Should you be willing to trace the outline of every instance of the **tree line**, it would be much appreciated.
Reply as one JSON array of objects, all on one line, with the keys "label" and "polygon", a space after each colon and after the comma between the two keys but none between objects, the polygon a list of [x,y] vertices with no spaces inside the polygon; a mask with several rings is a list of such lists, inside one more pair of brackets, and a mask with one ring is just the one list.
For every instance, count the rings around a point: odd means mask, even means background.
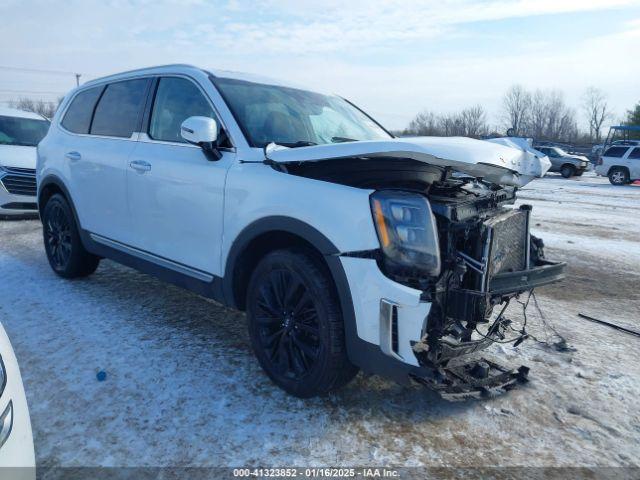
[{"label": "tree line", "polygon": [[[589,128],[589,132],[581,132],[578,127],[576,110],[566,105],[562,92],[558,90],[536,90],[532,92],[519,85],[513,85],[503,96],[501,105],[499,126],[490,126],[485,109],[479,104],[465,108],[458,112],[443,114],[439,114],[426,110],[416,115],[405,129],[397,133],[401,135],[434,136],[463,136],[475,138],[505,134],[529,137],[540,140],[574,143],[600,142],[606,122],[613,120],[613,113],[608,103],[606,95],[599,89],[592,87],[587,88],[582,97],[580,112]],[[9,101],[10,107],[41,114],[47,118],[52,118],[62,98],[55,101],[45,101],[24,97]],[[627,114],[626,118],[622,123],[630,125],[640,125],[640,101]]]},{"label": "tree line", "polygon": [[[579,112],[565,103],[563,92],[556,90],[540,90],[530,91],[519,85],[513,85],[503,96],[499,116],[500,126],[490,126],[484,108],[479,104],[454,113],[439,114],[426,110],[416,115],[400,134],[405,135],[434,136],[465,136],[478,138],[503,134],[531,137],[538,141],[542,140],[572,143],[600,142],[607,122],[613,120],[613,113],[603,91],[591,86],[584,92]],[[640,125],[640,102],[632,110],[627,111],[627,118],[623,123],[631,125]],[[581,132],[578,126],[578,115],[582,115],[589,130]]]},{"label": "tree line", "polygon": [[25,111],[33,112],[41,115],[49,119],[53,117],[57,108],[62,101],[62,97],[55,101],[44,101],[40,99],[34,99],[26,97],[22,97],[18,99],[9,100],[8,105],[10,108],[14,108]]}]

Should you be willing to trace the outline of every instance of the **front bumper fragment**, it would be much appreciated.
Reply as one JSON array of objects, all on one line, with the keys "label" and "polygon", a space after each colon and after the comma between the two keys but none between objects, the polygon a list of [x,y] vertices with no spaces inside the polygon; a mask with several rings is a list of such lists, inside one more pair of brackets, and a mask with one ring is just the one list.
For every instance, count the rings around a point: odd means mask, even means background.
[{"label": "front bumper fragment", "polygon": [[495,275],[490,279],[488,291],[490,295],[523,292],[564,279],[564,271],[567,263],[542,260],[539,265],[527,270],[501,273]]},{"label": "front bumper fragment", "polygon": [[450,401],[460,401],[471,399],[487,398],[499,395],[513,388],[519,383],[526,383],[528,379],[529,368],[523,365],[517,369],[512,369],[486,359],[482,358],[479,360],[456,366],[450,366],[438,369],[432,377],[423,377],[416,375],[412,375],[413,379],[424,386],[435,391],[443,398]]}]

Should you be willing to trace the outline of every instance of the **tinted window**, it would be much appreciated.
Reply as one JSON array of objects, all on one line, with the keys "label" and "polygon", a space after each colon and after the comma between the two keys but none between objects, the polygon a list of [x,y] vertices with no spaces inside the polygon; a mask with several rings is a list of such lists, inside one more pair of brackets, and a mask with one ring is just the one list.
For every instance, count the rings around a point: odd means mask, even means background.
[{"label": "tinted window", "polygon": [[630,154],[628,158],[633,159],[640,159],[640,148],[634,148],[632,152]]},{"label": "tinted window", "polygon": [[624,156],[624,155],[628,149],[628,147],[609,147],[611,148],[607,149],[603,156],[610,157],[620,157]]},{"label": "tinted window", "polygon": [[180,128],[183,121],[192,116],[202,116],[215,118],[214,112],[198,87],[188,80],[182,78],[168,77],[160,79],[155,98],[149,129],[149,136],[153,139],[174,142],[184,142],[180,134]]},{"label": "tinted window", "polygon": [[66,112],[61,125],[66,129],[72,132],[85,134],[89,132],[92,114],[103,88],[102,86],[92,88],[81,92],[76,95]]},{"label": "tinted window", "polygon": [[0,116],[0,145],[11,145],[36,146],[46,134],[49,127],[49,121],[33,119],[4,116]]},{"label": "tinted window", "polygon": [[133,132],[137,131],[143,108],[148,83],[149,79],[138,79],[119,82],[108,85],[96,108],[91,128],[91,134],[129,138]]}]

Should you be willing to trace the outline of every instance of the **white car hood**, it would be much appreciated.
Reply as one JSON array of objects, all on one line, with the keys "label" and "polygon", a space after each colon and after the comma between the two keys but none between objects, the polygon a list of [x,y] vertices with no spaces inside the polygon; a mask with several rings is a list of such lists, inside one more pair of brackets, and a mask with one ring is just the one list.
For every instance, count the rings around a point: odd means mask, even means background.
[{"label": "white car hood", "polygon": [[265,150],[266,157],[277,163],[294,163],[333,160],[355,157],[375,158],[379,157],[408,158],[434,165],[450,167],[458,171],[477,177],[481,177],[498,184],[522,186],[537,177],[542,177],[550,167],[550,162],[546,158],[539,158],[531,152],[485,141],[462,137],[405,137],[383,140],[347,142],[306,147],[288,148],[273,144],[268,145]]},{"label": "white car hood", "polygon": [[28,146],[6,145],[0,145],[0,166],[15,167],[32,169],[36,170],[37,149],[36,147]]}]

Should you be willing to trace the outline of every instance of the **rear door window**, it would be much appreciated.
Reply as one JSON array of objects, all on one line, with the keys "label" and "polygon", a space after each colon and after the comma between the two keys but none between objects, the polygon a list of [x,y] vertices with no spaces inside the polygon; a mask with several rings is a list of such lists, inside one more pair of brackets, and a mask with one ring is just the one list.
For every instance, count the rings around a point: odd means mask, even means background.
[{"label": "rear door window", "polygon": [[185,143],[180,133],[182,122],[192,116],[202,116],[216,119],[213,110],[203,94],[196,85],[187,79],[175,77],[165,77],[160,79],[156,93],[149,128],[149,136],[153,139],[163,141]]},{"label": "rear door window", "polygon": [[69,131],[74,133],[85,134],[89,133],[92,115],[96,104],[104,87],[101,86],[92,88],[82,91],[75,96],[67,110],[61,123],[64,128]]},{"label": "rear door window", "polygon": [[628,158],[631,159],[640,159],[640,147],[635,147],[629,155]]},{"label": "rear door window", "polygon": [[628,147],[609,147],[611,148],[607,149],[603,156],[608,157],[617,157],[619,158],[624,156],[628,149]]},{"label": "rear door window", "polygon": [[96,108],[91,127],[90,133],[96,135],[129,138],[134,131],[139,131],[149,80],[145,78],[118,82],[108,85]]}]

